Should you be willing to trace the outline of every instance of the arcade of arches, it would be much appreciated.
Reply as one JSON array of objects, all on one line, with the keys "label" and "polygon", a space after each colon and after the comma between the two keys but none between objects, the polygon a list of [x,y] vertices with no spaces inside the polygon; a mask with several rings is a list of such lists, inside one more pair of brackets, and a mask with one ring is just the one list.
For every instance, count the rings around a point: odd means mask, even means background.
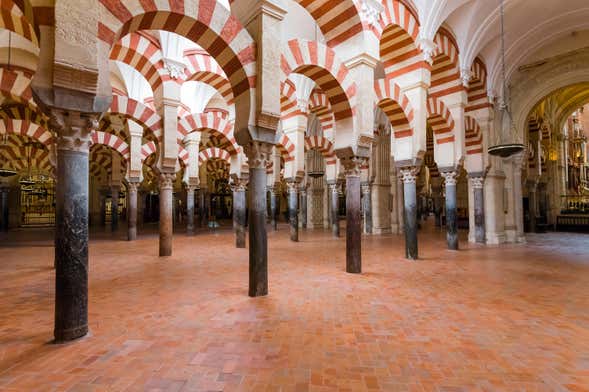
[{"label": "arcade of arches", "polygon": [[[507,0],[439,0],[2,0],[0,26],[0,257],[0,389],[8,391],[223,390],[589,390],[588,250],[586,232],[589,226],[589,10],[585,0]],[[489,147],[512,142],[523,147],[507,158],[489,154]]]}]

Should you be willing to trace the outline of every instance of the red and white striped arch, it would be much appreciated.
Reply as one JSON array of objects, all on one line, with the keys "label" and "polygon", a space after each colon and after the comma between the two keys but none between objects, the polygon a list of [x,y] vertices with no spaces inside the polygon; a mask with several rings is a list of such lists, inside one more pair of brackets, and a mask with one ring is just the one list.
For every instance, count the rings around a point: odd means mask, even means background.
[{"label": "red and white striped arch", "polygon": [[436,162],[434,156],[434,138],[432,128],[428,127],[426,135],[426,152],[424,156],[424,164],[428,167],[430,176],[431,178],[435,178],[440,177],[440,173]]},{"label": "red and white striped arch", "polygon": [[14,104],[4,104],[0,113],[0,119],[5,120],[19,120],[28,121],[32,123],[37,124],[46,129],[49,129],[48,122],[48,118],[36,108],[28,105]]},{"label": "red and white striped arch", "polygon": [[9,141],[6,146],[0,149],[1,160],[10,163],[11,168],[19,172],[24,172],[29,170],[28,155],[30,151],[30,168],[36,170],[53,174],[55,168],[51,162],[49,150],[34,148],[28,150],[28,148],[17,142]]},{"label": "red and white striped arch", "polygon": [[28,104],[32,106],[36,106],[33,101],[32,96],[32,91],[30,87],[31,82],[31,78],[23,73],[10,70],[4,68],[0,68],[0,93],[6,98],[19,103]]},{"label": "red and white striped arch", "polygon": [[213,58],[207,53],[200,50],[194,50],[184,54],[189,64],[185,70],[186,77],[186,81],[195,81],[207,84],[216,89],[225,100],[228,106],[234,105],[234,98],[232,89],[229,81],[223,70]]},{"label": "red and white striped arch", "polygon": [[314,136],[306,136],[305,139],[305,149],[308,150],[316,149],[322,154],[326,161],[326,165],[335,165],[337,160],[335,152],[333,143],[324,137]]},{"label": "red and white striped arch", "polygon": [[202,163],[212,159],[219,159],[225,161],[230,164],[231,154],[225,150],[215,147],[210,147],[200,152],[198,157],[199,165],[203,164]]},{"label": "red and white striped arch", "polygon": [[465,138],[466,154],[469,155],[482,154],[483,150],[483,140],[482,133],[480,127],[478,123],[474,118],[469,116],[465,116]]},{"label": "red and white striped arch", "polygon": [[133,99],[126,96],[117,95],[113,95],[113,99],[110,108],[110,112],[114,114],[120,114],[135,121],[144,127],[147,131],[151,132],[157,141],[161,141],[163,134],[163,122],[160,116],[152,109],[136,100]]},{"label": "red and white striped arch", "polygon": [[55,140],[53,134],[44,127],[40,125],[27,120],[9,119],[3,119],[0,123],[0,134],[14,134],[28,137],[41,143],[48,147],[52,145]]},{"label": "red and white striped arch", "polygon": [[309,112],[316,115],[321,125],[323,132],[323,136],[329,135],[333,135],[334,128],[335,124],[335,120],[333,112],[330,104],[326,94],[319,88],[315,88],[312,92],[310,97],[309,104]]},{"label": "red and white striped arch", "polygon": [[416,42],[417,42],[420,26],[417,14],[412,8],[405,5],[402,1],[396,0],[385,0],[384,3],[385,10],[381,15],[380,23],[382,31],[380,38],[380,56],[384,66],[386,76],[392,78],[397,77],[418,69],[424,68],[429,69],[430,65],[424,60],[423,55]]},{"label": "red and white striped arch", "polygon": [[431,72],[431,84],[429,90],[429,95],[438,98],[457,92],[464,90],[459,67],[459,50],[454,36],[444,27],[441,27],[435,37],[434,41],[436,45],[436,49],[432,56],[433,62]]},{"label": "red and white striped arch", "polygon": [[409,100],[401,91],[400,87],[391,80],[386,78],[375,81],[375,92],[377,99],[377,104],[387,116],[391,124],[394,138],[399,139],[413,136],[413,125],[414,111]]},{"label": "red and white striped arch", "polygon": [[141,162],[143,163],[148,157],[157,152],[157,147],[155,143],[156,142],[151,141],[147,143],[142,145],[141,150]]},{"label": "red and white striped arch", "polygon": [[337,57],[334,51],[325,45],[312,41],[294,39],[288,42],[286,48],[281,56],[281,66],[284,81],[292,73],[302,74],[313,80],[326,94],[333,110],[336,121],[352,118],[354,114],[357,87],[348,69]]},{"label": "red and white striped arch", "polygon": [[468,94],[468,103],[465,112],[491,107],[493,105],[489,102],[487,90],[487,79],[488,75],[486,66],[482,59],[477,56],[474,61],[471,67],[471,76],[467,92]]},{"label": "red and white striped arch", "polygon": [[430,97],[427,102],[427,108],[428,122],[433,131],[435,143],[439,145],[441,144],[452,143],[455,141],[454,128],[454,121],[450,112],[441,100],[433,97]]},{"label": "red and white striped arch", "polygon": [[111,46],[121,38],[132,32],[144,30],[163,30],[173,32],[197,43],[218,62],[230,81],[235,99],[237,122],[245,125],[249,120],[251,102],[255,85],[255,43],[236,17],[232,15],[221,3],[215,0],[169,1],[144,1],[100,0],[101,17],[98,28],[100,39]]},{"label": "red and white striped arch", "polygon": [[116,151],[126,160],[130,160],[130,148],[128,144],[122,139],[110,133],[98,131],[92,131],[91,136],[91,140],[93,145],[97,144],[106,146]]},{"label": "red and white striped arch", "polygon": [[154,92],[160,88],[164,81],[173,80],[165,70],[162,58],[161,49],[154,44],[151,40],[138,33],[133,33],[124,37],[114,45],[111,51],[110,59],[124,63],[135,69],[142,75],[143,75]]},{"label": "red and white striped arch", "polygon": [[39,47],[39,39],[33,21],[28,18],[24,15],[22,10],[16,3],[23,3],[22,1],[2,0],[0,11],[1,12],[0,23],[0,28],[6,29],[23,37],[34,44],[35,46]]},{"label": "red and white striped arch", "polygon": [[296,88],[294,84],[291,80],[288,79],[281,83],[281,119],[282,121],[304,114],[298,104],[296,94]]},{"label": "red and white striped arch", "polygon": [[191,132],[198,131],[211,131],[212,135],[218,137],[222,140],[222,144],[218,147],[227,150],[232,156],[242,150],[237,143],[234,134],[234,123],[228,119],[228,117],[217,111],[205,113],[188,115],[182,118],[178,121],[178,128],[180,139],[182,139]]},{"label": "red and white striped arch", "polygon": [[294,161],[295,157],[294,154],[295,146],[287,135],[281,134],[275,146],[276,150],[280,153],[281,157],[285,162],[289,162]]}]

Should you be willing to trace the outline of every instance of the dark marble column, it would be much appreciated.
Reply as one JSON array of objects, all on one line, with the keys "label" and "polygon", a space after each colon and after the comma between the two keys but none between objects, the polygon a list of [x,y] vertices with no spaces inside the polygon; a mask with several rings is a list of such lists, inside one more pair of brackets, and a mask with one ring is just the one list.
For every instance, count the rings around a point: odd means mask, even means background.
[{"label": "dark marble column", "polygon": [[301,227],[304,229],[308,228],[307,227],[307,199],[307,192],[306,185],[302,185],[300,188],[299,192],[300,196],[300,205],[301,223]]},{"label": "dark marble column", "polygon": [[55,324],[54,332],[55,342],[66,342],[86,335],[88,331],[88,252],[89,162],[90,132],[98,126],[97,117],[83,115],[75,112],[65,112],[53,110],[51,125],[58,132],[57,147],[56,225],[55,230]]},{"label": "dark marble column", "polygon": [[362,207],[364,226],[364,234],[372,234],[372,212],[371,191],[371,187],[369,183],[361,183],[362,197]]},{"label": "dark marble column", "polygon": [[187,220],[186,231],[189,236],[194,234],[195,222],[194,218],[195,216],[195,193],[196,187],[193,185],[188,185],[186,188],[186,208]]},{"label": "dark marble column", "polygon": [[102,190],[100,192],[100,208],[101,222],[101,226],[105,227],[106,225],[106,200],[107,196],[106,191]]},{"label": "dark marble column", "polygon": [[333,236],[337,238],[340,236],[339,213],[339,186],[336,181],[329,183],[330,193],[330,211],[332,232]]},{"label": "dark marble column", "polygon": [[233,189],[233,222],[237,248],[246,248],[246,196],[247,178],[236,179],[232,185]]},{"label": "dark marble column", "polygon": [[0,231],[7,231],[9,226],[9,210],[8,199],[9,187],[2,187],[0,190],[0,207],[1,215],[0,220],[1,222]]},{"label": "dark marble column", "polygon": [[442,196],[441,198],[442,191],[441,187],[432,187],[433,211],[434,209],[435,226],[437,227],[441,227],[442,204]]},{"label": "dark marble column", "polygon": [[361,273],[361,241],[362,227],[361,194],[360,169],[362,164],[365,160],[355,157],[339,158],[345,169],[346,181],[346,271],[349,273]]},{"label": "dark marble column", "polygon": [[415,166],[410,167],[401,167],[400,171],[403,181],[404,213],[404,226],[405,238],[406,258],[413,260],[418,260],[417,211],[417,200],[416,181],[420,168]]},{"label": "dark marble column", "polygon": [[160,207],[159,232],[159,254],[161,257],[166,256],[172,256],[173,224],[173,183],[176,175],[172,173],[161,173],[159,180],[159,203]]},{"label": "dark marble column", "polygon": [[537,188],[537,184],[538,184],[536,179],[527,181],[528,194],[529,216],[529,232],[533,233],[537,232],[537,225],[538,205]]},{"label": "dark marble column", "polygon": [[271,158],[273,145],[268,143],[254,141],[250,141],[244,148],[248,158],[249,170],[249,193],[248,191],[249,216],[248,220],[249,226],[249,296],[254,297],[267,295],[268,291],[268,260],[267,237],[265,217],[267,208],[265,195],[267,183],[267,176],[266,167]]},{"label": "dark marble column", "polygon": [[295,180],[287,180],[287,184],[288,204],[289,220],[290,232],[290,237],[291,241],[298,242],[299,238],[298,227],[298,182]]},{"label": "dark marble column", "polygon": [[119,202],[120,186],[114,184],[111,188],[111,231],[115,233],[118,229],[119,215],[119,210],[118,208]]},{"label": "dark marble column", "polygon": [[274,231],[277,231],[277,226],[278,228],[277,222],[278,220],[279,210],[277,192],[276,186],[275,186],[271,188],[270,189],[270,214],[271,224]]},{"label": "dark marble column", "polygon": [[448,250],[458,250],[458,238],[457,215],[457,171],[448,171],[441,173],[445,180],[446,208],[446,217],[447,239]]},{"label": "dark marble column", "polygon": [[132,241],[136,240],[137,236],[137,221],[138,189],[139,183],[130,181],[127,184],[127,209],[128,231],[128,241]]},{"label": "dark marble column", "polygon": [[471,181],[473,192],[474,213],[475,229],[475,242],[477,243],[486,244],[485,216],[484,205],[484,176],[472,176]]}]

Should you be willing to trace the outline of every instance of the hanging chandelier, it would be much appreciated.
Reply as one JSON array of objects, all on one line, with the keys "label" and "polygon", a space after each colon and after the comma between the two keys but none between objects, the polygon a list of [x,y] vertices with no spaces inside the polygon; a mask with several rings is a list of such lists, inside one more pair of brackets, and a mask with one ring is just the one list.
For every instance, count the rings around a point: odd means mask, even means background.
[{"label": "hanging chandelier", "polygon": [[525,147],[522,143],[518,143],[516,139],[517,132],[514,125],[510,111],[508,101],[506,73],[505,56],[505,15],[504,0],[500,0],[501,51],[502,81],[502,96],[500,100],[499,107],[501,115],[501,126],[498,143],[489,147],[487,152],[491,155],[507,158],[523,151]]}]

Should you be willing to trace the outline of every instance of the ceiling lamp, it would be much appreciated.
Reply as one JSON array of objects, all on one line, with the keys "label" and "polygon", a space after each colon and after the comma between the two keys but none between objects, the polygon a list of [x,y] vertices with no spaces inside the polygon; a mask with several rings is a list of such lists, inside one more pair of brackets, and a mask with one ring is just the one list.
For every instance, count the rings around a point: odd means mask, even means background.
[{"label": "ceiling lamp", "polygon": [[502,96],[500,99],[499,107],[501,118],[501,126],[498,143],[489,147],[487,152],[491,155],[507,158],[523,151],[525,148],[523,144],[517,142],[516,137],[517,133],[514,126],[508,103],[505,57],[505,17],[504,0],[500,0],[500,15],[501,37],[502,85]]}]

